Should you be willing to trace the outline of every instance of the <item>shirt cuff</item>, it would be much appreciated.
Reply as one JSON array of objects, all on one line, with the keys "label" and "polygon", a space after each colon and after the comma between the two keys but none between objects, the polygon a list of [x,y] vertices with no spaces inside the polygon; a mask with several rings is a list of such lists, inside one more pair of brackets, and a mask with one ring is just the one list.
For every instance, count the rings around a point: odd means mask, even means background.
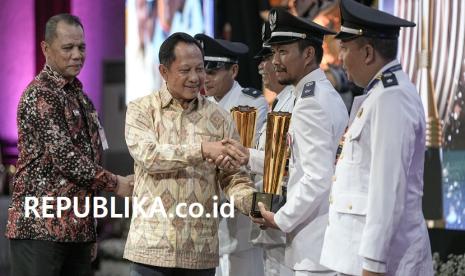
[{"label": "shirt cuff", "polygon": [[94,190],[99,191],[104,190],[109,192],[113,192],[116,190],[117,186],[117,176],[108,171],[104,169],[100,168],[97,172],[92,183],[91,189]]},{"label": "shirt cuff", "polygon": [[247,167],[252,173],[263,175],[263,165],[259,166],[260,162],[262,165],[264,161],[264,152],[256,149],[249,148],[249,158],[248,162]]},{"label": "shirt cuff", "polygon": [[363,269],[371,272],[382,273],[386,273],[386,264],[383,262],[378,261],[367,258],[363,258],[363,266],[362,264]]},{"label": "shirt cuff", "polygon": [[283,216],[282,218],[281,213],[279,210],[276,214],[275,212],[274,219],[275,223],[282,232],[287,233],[283,227],[284,227],[284,223],[282,222]]},{"label": "shirt cuff", "polygon": [[186,151],[186,158],[189,163],[194,164],[200,162],[201,162],[205,159],[203,157],[201,143],[197,144],[187,146]]}]

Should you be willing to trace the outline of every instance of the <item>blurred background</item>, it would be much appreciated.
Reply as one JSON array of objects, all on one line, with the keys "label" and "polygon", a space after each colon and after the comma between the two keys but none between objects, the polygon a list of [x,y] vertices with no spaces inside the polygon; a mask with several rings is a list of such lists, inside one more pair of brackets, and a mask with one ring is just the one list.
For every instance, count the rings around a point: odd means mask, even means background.
[{"label": "blurred background", "polygon": [[[279,7],[338,32],[340,25],[338,0],[113,0],[6,0],[0,2],[0,36],[2,48],[0,54],[0,275],[8,275],[8,244],[4,236],[8,204],[17,156],[16,110],[22,91],[43,67],[44,59],[39,45],[43,38],[45,23],[50,16],[65,12],[79,16],[83,22],[87,49],[86,63],[79,77],[100,114],[110,147],[104,154],[104,167],[115,173],[122,174],[131,174],[133,165],[124,141],[124,123],[126,104],[130,101],[150,93],[159,88],[162,82],[158,72],[158,49],[163,40],[171,33],[181,31],[191,34],[204,33],[219,38],[243,42],[249,46],[249,56],[241,59],[238,80],[242,86],[263,89],[257,70],[257,64],[252,58],[261,48],[261,26],[271,8]],[[420,3],[432,2],[433,12],[429,20],[432,28],[431,74],[433,81],[439,119],[442,123],[441,173],[442,205],[445,229],[429,229],[433,250],[441,253],[441,257],[450,253],[463,253],[465,249],[465,123],[464,104],[465,82],[465,2],[460,0],[435,1],[431,0],[362,0],[360,2],[418,23],[416,28],[401,30],[399,58],[405,71],[409,74],[413,81],[417,81],[419,42],[421,19]],[[107,218],[99,222],[100,241],[99,258],[96,264],[97,275],[127,275],[127,264],[121,258],[129,220]],[[321,66],[344,100],[349,111],[353,97],[361,93],[361,89],[347,81],[338,58],[338,42],[330,37],[324,43],[325,54]],[[273,91],[264,91],[267,100],[271,103],[275,95]],[[435,206],[435,202],[424,202],[425,205]],[[121,201],[117,208],[122,208]]]}]

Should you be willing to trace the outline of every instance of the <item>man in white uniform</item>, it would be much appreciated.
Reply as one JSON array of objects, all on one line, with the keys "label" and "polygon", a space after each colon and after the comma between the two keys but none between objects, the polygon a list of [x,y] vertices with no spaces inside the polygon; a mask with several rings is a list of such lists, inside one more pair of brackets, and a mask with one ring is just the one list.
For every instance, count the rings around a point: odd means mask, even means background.
[{"label": "man in white uniform", "polygon": [[[257,225],[252,226],[251,241],[253,245],[263,248],[264,271],[266,276],[289,276],[293,274],[291,270],[284,265],[285,242],[286,240],[285,235],[282,231],[275,229],[269,229],[261,230]],[[292,85],[282,85],[278,82],[272,62],[272,51],[269,45],[263,44],[262,48],[254,58],[259,61],[258,69],[262,79],[264,87],[278,94],[273,102],[272,111],[291,112],[295,102],[295,98]],[[234,140],[229,140],[226,142],[236,148],[230,153],[241,161],[240,165],[246,165],[251,172],[253,176],[256,188],[262,191],[266,138],[266,122],[258,133],[256,148],[245,148],[238,142]],[[262,40],[265,41],[269,39],[271,34],[270,26],[267,22],[263,24],[262,33]],[[215,161],[220,168],[228,165],[224,158],[220,158]],[[284,187],[288,183],[283,183]]]},{"label": "man in white uniform", "polygon": [[[268,110],[268,105],[263,96],[261,91],[251,88],[242,88],[235,79],[239,71],[238,56],[248,53],[248,48],[245,44],[237,42],[232,42],[219,39],[214,39],[203,34],[198,34],[194,37],[203,45],[206,74],[205,87],[205,92],[209,99],[218,104],[228,112],[234,107],[242,105],[252,106],[257,108],[257,123],[256,128],[257,132],[261,129],[266,119],[266,115]],[[217,276],[233,276],[240,275],[263,276],[263,256],[261,248],[255,247],[251,244],[249,239],[252,225],[248,217],[235,211],[235,217],[226,219],[220,217],[219,232],[219,245],[220,263],[216,273]]]},{"label": "man in white uniform", "polygon": [[412,27],[416,24],[367,7],[350,0],[342,0],[341,6],[342,22],[341,30],[336,37],[341,40],[341,51],[340,56],[349,79],[359,86],[365,88],[366,94],[355,100],[351,115],[352,122],[345,136],[345,142],[337,166],[330,198],[329,221],[326,231],[321,260],[322,264],[340,273],[351,275],[433,275],[432,260],[428,234],[422,211],[423,174],[425,147],[425,119],[423,107],[418,93],[396,59],[398,38],[400,27]]},{"label": "man in white uniform", "polygon": [[205,93],[212,101],[217,103],[222,107],[229,112],[234,107],[241,105],[246,105],[258,108],[256,131],[260,130],[266,120],[266,115],[268,111],[268,105],[261,91],[253,88],[244,88],[234,79],[238,76],[239,69],[238,56],[248,54],[248,48],[245,44],[238,42],[232,42],[220,39],[215,39],[203,34],[198,34],[194,37],[202,43],[204,51],[205,68],[207,74],[205,82]]},{"label": "man in white uniform", "polygon": [[278,80],[282,84],[290,84],[295,86],[296,103],[293,109],[291,122],[288,134],[288,141],[291,151],[291,155],[289,163],[289,175],[287,201],[276,214],[265,210],[262,204],[260,209],[263,218],[253,220],[263,226],[276,228],[286,233],[285,264],[293,270],[295,275],[335,275],[329,269],[319,264],[322,243],[328,216],[328,199],[338,144],[347,124],[348,118],[347,110],[340,96],[332,86],[319,66],[323,54],[322,45],[324,35],[333,33],[319,25],[301,18],[296,17],[282,10],[271,10],[269,17],[272,34],[267,43],[271,45],[273,53],[273,62]]}]

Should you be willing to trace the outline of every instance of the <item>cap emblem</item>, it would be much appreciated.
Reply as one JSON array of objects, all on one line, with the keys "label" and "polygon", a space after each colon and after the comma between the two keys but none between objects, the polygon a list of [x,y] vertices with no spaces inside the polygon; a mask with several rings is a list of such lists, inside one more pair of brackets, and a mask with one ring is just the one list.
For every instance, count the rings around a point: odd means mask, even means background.
[{"label": "cap emblem", "polygon": [[202,49],[206,48],[204,47],[204,43],[203,40],[197,40],[199,43]]},{"label": "cap emblem", "polygon": [[269,18],[270,28],[272,32],[275,29],[276,25],[277,14],[276,12],[271,12],[273,13],[270,13]]},{"label": "cap emblem", "polygon": [[262,26],[262,41],[266,40],[265,39],[266,33],[266,27],[264,23]]}]

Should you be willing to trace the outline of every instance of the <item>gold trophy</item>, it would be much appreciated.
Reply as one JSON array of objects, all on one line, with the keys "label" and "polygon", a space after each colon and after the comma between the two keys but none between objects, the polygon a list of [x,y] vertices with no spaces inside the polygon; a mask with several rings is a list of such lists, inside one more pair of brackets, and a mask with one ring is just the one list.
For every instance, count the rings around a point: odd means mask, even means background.
[{"label": "gold trophy", "polygon": [[287,133],[290,125],[291,113],[285,112],[269,112],[267,119],[266,139],[263,184],[263,192],[255,192],[253,196],[251,216],[256,217],[261,217],[258,205],[258,202],[262,202],[265,206],[265,209],[275,212],[284,204],[285,199],[284,195],[280,193],[285,172],[286,165],[289,155],[289,151],[287,143]]},{"label": "gold trophy", "polygon": [[231,115],[236,124],[237,129],[240,137],[240,141],[243,146],[247,148],[251,148],[254,143],[256,126],[257,110],[255,107],[245,106],[238,106],[231,109]]}]

